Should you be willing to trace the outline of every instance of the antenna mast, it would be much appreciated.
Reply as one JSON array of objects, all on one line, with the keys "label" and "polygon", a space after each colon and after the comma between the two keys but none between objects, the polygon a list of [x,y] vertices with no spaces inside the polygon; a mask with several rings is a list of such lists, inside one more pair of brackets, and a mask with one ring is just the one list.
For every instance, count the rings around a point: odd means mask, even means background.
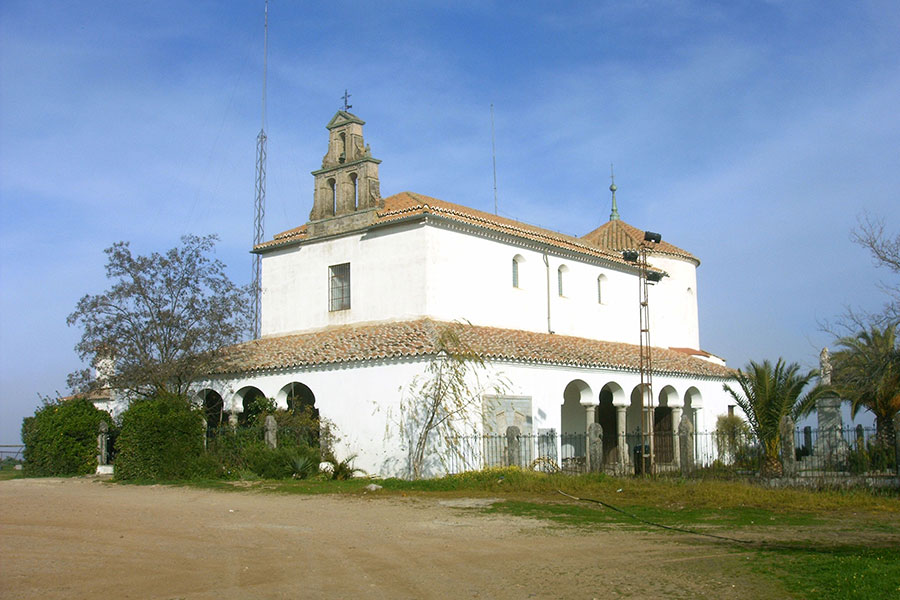
[{"label": "antenna mast", "polygon": [[491,120],[492,146],[493,181],[494,203],[494,210],[496,216],[498,213],[497,185],[496,168],[495,136],[494,121],[494,116],[493,105],[492,102],[490,106]]},{"label": "antenna mast", "polygon": [[[262,243],[264,238],[265,194],[266,196],[266,145],[267,137],[265,132],[266,118],[266,90],[267,68],[268,30],[268,0],[265,1],[264,40],[264,55],[262,97],[261,128],[257,138],[257,152],[255,186],[254,243],[254,247]],[[252,292],[252,319],[253,337],[258,338],[261,334],[261,257],[258,253],[254,257]]]}]

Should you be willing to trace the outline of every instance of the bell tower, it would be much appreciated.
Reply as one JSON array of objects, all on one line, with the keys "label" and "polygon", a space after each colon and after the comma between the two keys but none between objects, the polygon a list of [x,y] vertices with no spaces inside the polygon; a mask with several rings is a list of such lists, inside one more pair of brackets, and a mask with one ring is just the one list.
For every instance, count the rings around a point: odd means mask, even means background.
[{"label": "bell tower", "polygon": [[369,146],[364,143],[363,132],[364,121],[345,110],[339,110],[326,126],[329,132],[328,150],[323,159],[321,169],[311,172],[315,179],[314,201],[310,216],[312,222],[348,215],[377,208],[383,205],[378,176],[378,166],[381,161],[372,157]]}]

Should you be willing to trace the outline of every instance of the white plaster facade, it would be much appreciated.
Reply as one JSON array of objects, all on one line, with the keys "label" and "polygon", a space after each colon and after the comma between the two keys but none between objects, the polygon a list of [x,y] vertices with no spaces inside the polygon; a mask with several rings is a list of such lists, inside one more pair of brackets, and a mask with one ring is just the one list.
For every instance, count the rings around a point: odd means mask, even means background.
[{"label": "white plaster facade", "polygon": [[[271,251],[262,256],[262,336],[275,336],[338,325],[429,317],[444,321],[464,320],[475,324],[635,344],[639,327],[637,306],[638,284],[635,270],[606,260],[576,256],[549,248],[530,248],[499,236],[489,237],[433,219],[396,224],[365,232],[356,232]],[[650,289],[652,342],[663,347],[699,348],[695,265],[684,259],[653,256],[650,263],[669,273]],[[348,310],[328,311],[329,266],[349,262],[351,271],[351,306]],[[518,260],[518,286],[512,284],[512,260]],[[562,268],[562,295],[558,287]]]},{"label": "white plaster facade", "polygon": [[[340,438],[337,450],[340,456],[357,455],[356,465],[369,473],[405,476],[409,474],[409,448],[399,431],[404,387],[424,372],[427,360],[388,360],[275,371],[247,377],[212,378],[198,383],[197,391],[214,390],[224,399],[226,412],[242,412],[242,393],[252,386],[286,409],[285,390],[293,383],[301,383],[313,391],[319,414],[335,425]],[[641,403],[639,373],[612,370],[493,362],[481,376],[485,380],[507,382],[502,396],[526,398],[531,402],[533,433],[550,429],[564,434],[583,433],[603,401],[612,405],[618,419],[624,419],[624,429],[617,427],[619,433],[633,433],[640,428]],[[721,380],[691,378],[680,376],[658,376],[654,378],[655,405],[674,409],[673,421],[678,422],[682,414],[689,414],[696,431],[714,430],[716,416],[726,411]],[[471,420],[472,433],[482,433],[483,427],[479,418]],[[631,448],[624,447],[623,463],[627,463]]]}]

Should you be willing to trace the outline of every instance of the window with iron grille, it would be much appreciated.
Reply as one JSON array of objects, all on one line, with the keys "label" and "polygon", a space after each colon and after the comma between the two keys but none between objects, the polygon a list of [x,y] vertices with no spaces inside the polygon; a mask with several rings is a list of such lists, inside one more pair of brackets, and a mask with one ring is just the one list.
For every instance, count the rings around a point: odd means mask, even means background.
[{"label": "window with iron grille", "polygon": [[329,311],[335,311],[350,309],[350,262],[338,265],[329,266]]}]

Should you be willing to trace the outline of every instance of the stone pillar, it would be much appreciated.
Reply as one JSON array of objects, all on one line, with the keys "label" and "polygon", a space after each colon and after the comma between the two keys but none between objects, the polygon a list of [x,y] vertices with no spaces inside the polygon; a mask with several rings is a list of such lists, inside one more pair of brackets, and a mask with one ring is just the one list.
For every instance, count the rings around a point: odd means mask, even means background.
[{"label": "stone pillar", "polygon": [[627,406],[616,406],[617,430],[617,450],[619,470],[619,474],[624,474],[626,470],[626,466],[629,462],[629,460],[626,443],[626,414]]},{"label": "stone pillar", "polygon": [[587,450],[586,454],[587,466],[588,471],[593,472],[601,472],[603,463],[603,429],[599,423],[591,422],[588,428],[587,437]]},{"label": "stone pillar", "polygon": [[816,454],[828,460],[835,458],[841,452],[843,423],[840,409],[841,399],[834,395],[821,398],[816,402],[816,406],[818,426],[818,434],[816,442]]},{"label": "stone pillar", "polygon": [[673,463],[676,467],[680,467],[680,443],[678,435],[683,412],[683,407],[672,407],[672,413],[673,435],[675,439],[673,441]]},{"label": "stone pillar", "polygon": [[586,419],[586,427],[585,431],[588,432],[590,428],[591,424],[596,423],[596,410],[597,406],[593,404],[587,404],[589,405],[584,405],[585,409]]},{"label": "stone pillar", "polygon": [[796,463],[794,437],[794,421],[789,415],[785,415],[781,420],[779,427],[779,432],[781,443],[781,458],[784,475],[790,477],[795,475],[796,471]]},{"label": "stone pillar", "polygon": [[586,422],[585,435],[585,468],[586,472],[592,472],[592,467],[590,445],[590,431],[591,425],[595,423],[596,405],[592,404],[586,404],[588,405],[583,405],[585,409]]},{"label": "stone pillar", "polygon": [[97,461],[99,465],[108,465],[108,432],[109,428],[106,421],[101,421],[99,425],[97,438],[98,450]]},{"label": "stone pillar", "polygon": [[277,446],[277,423],[274,416],[270,414],[266,416],[264,437],[266,445],[271,449],[275,449]]},{"label": "stone pillar", "polygon": [[[697,433],[705,437],[700,439],[709,439],[710,434],[703,422],[703,406],[694,406],[694,417],[691,423],[691,435],[692,439]],[[703,461],[709,462],[709,456],[707,456],[710,451],[710,445],[701,443],[699,448],[696,443],[691,446],[694,456],[694,462]]]},{"label": "stone pillar", "polygon": [[207,418],[204,415],[201,420],[202,420],[203,434],[203,445],[205,451],[208,443],[209,433],[209,427]]},{"label": "stone pillar", "polygon": [[229,412],[229,424],[232,429],[236,429],[238,425],[238,412],[233,410]]},{"label": "stone pillar", "polygon": [[680,466],[682,474],[688,474],[692,472],[694,467],[694,428],[688,416],[683,415],[678,427],[678,445],[680,448]]},{"label": "stone pillar", "polygon": [[507,464],[507,466],[522,466],[521,456],[520,431],[517,426],[509,426],[506,430]]}]

